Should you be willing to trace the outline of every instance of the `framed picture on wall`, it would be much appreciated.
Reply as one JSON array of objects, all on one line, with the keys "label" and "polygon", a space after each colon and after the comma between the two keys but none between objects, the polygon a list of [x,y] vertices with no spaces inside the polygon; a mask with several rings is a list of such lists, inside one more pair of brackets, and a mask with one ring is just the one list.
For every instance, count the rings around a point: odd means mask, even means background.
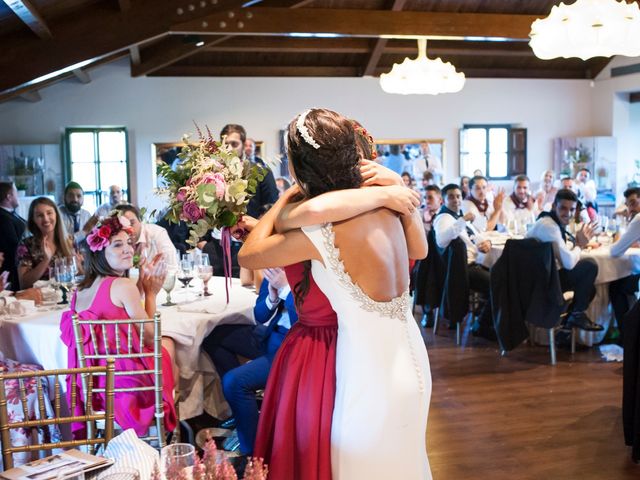
[{"label": "framed picture on wall", "polygon": [[432,172],[435,184],[439,185],[443,182],[445,153],[444,139],[376,139],[377,161],[400,174],[405,172],[412,176],[413,181],[419,184],[422,179],[424,172]]}]

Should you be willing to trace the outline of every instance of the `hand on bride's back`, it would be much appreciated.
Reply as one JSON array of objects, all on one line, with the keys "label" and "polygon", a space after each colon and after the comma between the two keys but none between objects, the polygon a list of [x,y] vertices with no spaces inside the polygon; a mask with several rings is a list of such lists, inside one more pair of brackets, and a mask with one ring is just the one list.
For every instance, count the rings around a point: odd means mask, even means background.
[{"label": "hand on bride's back", "polygon": [[376,185],[380,186],[399,185],[403,185],[402,177],[395,172],[374,161],[365,159],[361,159],[360,164],[360,170],[363,181],[362,186],[371,186]]},{"label": "hand on bride's back", "polygon": [[392,185],[381,188],[380,190],[384,190],[386,196],[385,207],[389,209],[397,212],[402,215],[411,215],[420,204],[421,199],[420,194],[413,189],[398,185]]}]

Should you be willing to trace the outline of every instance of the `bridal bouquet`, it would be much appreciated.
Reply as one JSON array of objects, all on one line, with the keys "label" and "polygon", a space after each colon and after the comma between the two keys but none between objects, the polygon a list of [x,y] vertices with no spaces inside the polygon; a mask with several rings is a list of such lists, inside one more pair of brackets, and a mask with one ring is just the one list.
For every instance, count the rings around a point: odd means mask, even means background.
[{"label": "bridal bouquet", "polygon": [[188,243],[195,246],[199,239],[212,229],[222,229],[224,235],[226,227],[233,227],[246,212],[247,204],[256,191],[257,185],[264,177],[266,173],[264,169],[238,157],[235,151],[223,142],[216,141],[208,128],[206,137],[196,126],[200,140],[195,144],[190,144],[188,134],[183,137],[184,146],[178,156],[181,161],[175,170],[165,163],[158,164],[158,174],[163,177],[167,184],[159,193],[168,195],[169,201],[168,220],[174,223],[185,220],[190,230],[190,237]]}]

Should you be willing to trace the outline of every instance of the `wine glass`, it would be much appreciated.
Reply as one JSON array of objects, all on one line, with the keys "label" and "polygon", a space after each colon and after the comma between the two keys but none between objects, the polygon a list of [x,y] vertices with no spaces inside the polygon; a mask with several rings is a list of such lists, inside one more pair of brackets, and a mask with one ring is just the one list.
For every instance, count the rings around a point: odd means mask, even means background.
[{"label": "wine glass", "polygon": [[174,478],[187,469],[187,473],[191,470],[195,463],[195,448],[193,445],[185,443],[175,443],[162,448],[160,457],[161,465],[161,473],[164,474],[164,478]]},{"label": "wine glass", "polygon": [[187,258],[186,259],[182,258],[180,266],[181,268],[178,276],[178,280],[183,284],[182,288],[186,288],[190,283],[193,279],[193,272],[192,265],[191,261]]},{"label": "wine glass", "polygon": [[608,222],[607,221],[606,235],[610,238],[610,242],[608,243],[613,243],[613,237],[615,236],[618,227],[615,218],[610,218]]},{"label": "wine glass", "polygon": [[169,269],[163,283],[162,287],[165,291],[167,295],[165,303],[162,304],[162,306],[173,306],[177,304],[172,303],[170,294],[173,289],[175,285],[176,275],[176,271],[172,269]]},{"label": "wine glass", "polygon": [[64,261],[60,262],[57,259],[55,269],[55,276],[57,284],[59,285],[63,293],[62,301],[58,304],[68,304],[67,293],[69,293],[73,284],[73,281],[71,271]]},{"label": "wine glass", "polygon": [[209,265],[204,265],[202,264],[197,267],[198,276],[203,282],[204,290],[202,296],[208,296],[212,295],[208,290],[208,281],[212,278],[213,268]]}]

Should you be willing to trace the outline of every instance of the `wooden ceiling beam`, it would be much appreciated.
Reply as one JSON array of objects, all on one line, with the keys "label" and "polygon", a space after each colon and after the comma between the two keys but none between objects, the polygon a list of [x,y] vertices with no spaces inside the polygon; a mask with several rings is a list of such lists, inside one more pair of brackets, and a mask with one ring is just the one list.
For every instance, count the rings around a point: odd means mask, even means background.
[{"label": "wooden ceiling beam", "polygon": [[215,66],[187,66],[173,65],[155,72],[150,76],[189,76],[198,77],[202,76],[213,77],[325,77],[354,77],[359,76],[360,68],[356,67],[330,66]]},{"label": "wooden ceiling beam", "polygon": [[346,36],[379,37],[392,36],[495,37],[514,39],[527,39],[531,28],[531,23],[539,17],[532,15],[508,14],[454,13],[406,11],[387,11],[371,10],[299,8],[295,9],[258,7],[231,10],[210,15],[196,21],[188,21],[174,24],[171,28],[171,34],[195,34],[274,35],[287,35],[291,33],[323,34],[328,33]]},{"label": "wooden ceiling beam", "polygon": [[29,0],[4,0],[4,3],[41,39],[48,40],[52,38],[51,32],[45,21]]},{"label": "wooden ceiling beam", "polygon": [[86,71],[82,69],[76,69],[72,70],[72,72],[75,77],[79,82],[83,84],[87,84],[91,82],[91,79],[87,71]]},{"label": "wooden ceiling beam", "polygon": [[39,90],[30,90],[32,91],[25,92],[19,95],[19,98],[28,102],[34,103],[37,102],[41,101],[41,97],[38,91]]},{"label": "wooden ceiling beam", "polygon": [[60,75],[77,68],[85,62],[97,61],[116,53],[128,50],[130,46],[167,35],[170,25],[180,21],[205,16],[221,8],[238,7],[244,0],[220,0],[216,6],[207,1],[204,8],[199,5],[193,11],[178,6],[173,2],[160,2],[156,0],[135,0],[125,16],[111,5],[98,2],[83,10],[63,17],[55,24],[56,36],[44,44],[40,39],[26,40],[18,35],[4,39],[2,46],[3,53],[0,57],[0,70],[3,74],[0,78],[0,95],[43,81],[43,77],[50,75]]},{"label": "wooden ceiling beam", "polygon": [[[146,50],[141,53],[141,62],[131,65],[131,76],[136,77],[147,75],[196,54],[200,51],[215,46],[234,37],[229,34],[219,38],[210,39],[204,38],[204,45],[198,47],[193,43],[185,43],[182,36],[176,35],[170,37]],[[274,0],[271,4],[278,8],[298,8],[311,3],[311,0]],[[245,0],[240,2],[235,8],[227,7],[223,15],[228,17],[228,12],[241,7],[247,1]]]},{"label": "wooden ceiling beam", "polygon": [[[363,72],[363,76],[369,76],[374,74],[375,70],[387,44],[388,39],[378,38],[375,42],[370,54],[365,64],[365,67]],[[401,11],[407,0],[393,0],[390,11]]]},{"label": "wooden ceiling beam", "polygon": [[[244,53],[338,53],[347,54],[351,53],[362,54],[371,52],[370,39],[362,38],[299,38],[268,36],[259,37],[237,36],[224,42],[208,48],[203,47],[200,51]],[[430,46],[427,53],[431,57],[442,55],[474,56],[519,57],[533,57],[534,55],[530,48],[523,49],[517,48],[501,48],[487,49],[463,47],[434,47]],[[382,55],[393,54],[417,56],[417,46],[411,41],[400,44],[393,42],[387,43]]]},{"label": "wooden ceiling beam", "polygon": [[121,12],[125,12],[129,10],[131,7],[131,1],[129,0],[118,0],[118,6]]},{"label": "wooden ceiling beam", "polygon": [[131,65],[139,65],[141,61],[140,54],[140,50],[138,45],[134,45],[129,48],[130,59]]},{"label": "wooden ceiling beam", "polygon": [[457,66],[456,69],[464,73],[467,78],[517,78],[576,79],[583,79],[587,78],[584,70],[571,69],[554,69],[532,68],[491,68],[493,67],[481,68],[476,67],[468,68],[461,66]]}]

